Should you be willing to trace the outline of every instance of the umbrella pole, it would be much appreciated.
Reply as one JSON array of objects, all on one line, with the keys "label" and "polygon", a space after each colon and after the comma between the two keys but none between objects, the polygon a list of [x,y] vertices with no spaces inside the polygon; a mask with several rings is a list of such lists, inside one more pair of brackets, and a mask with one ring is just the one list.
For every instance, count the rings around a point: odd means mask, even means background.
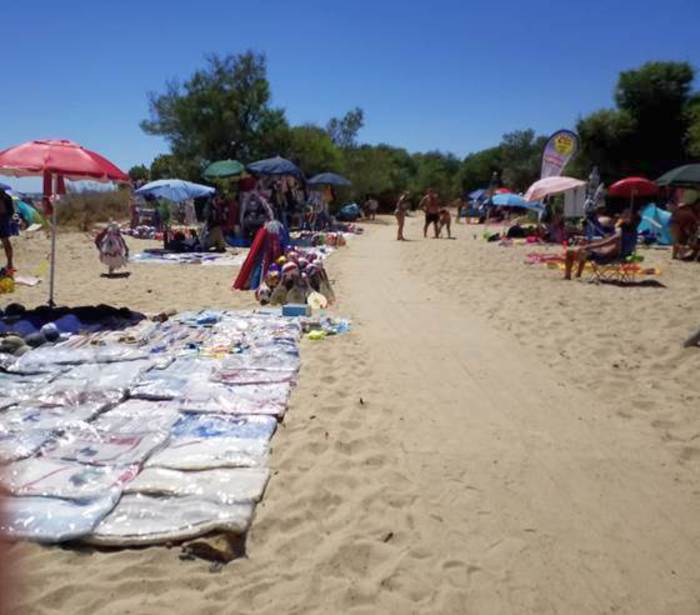
[{"label": "umbrella pole", "polygon": [[[50,268],[50,276],[49,299],[48,304],[50,308],[55,308],[54,295],[55,273],[56,238],[57,218],[57,211],[56,202],[51,203],[52,209],[52,224]],[[54,176],[52,179],[52,196],[55,192],[55,188],[54,184],[56,180]]]}]

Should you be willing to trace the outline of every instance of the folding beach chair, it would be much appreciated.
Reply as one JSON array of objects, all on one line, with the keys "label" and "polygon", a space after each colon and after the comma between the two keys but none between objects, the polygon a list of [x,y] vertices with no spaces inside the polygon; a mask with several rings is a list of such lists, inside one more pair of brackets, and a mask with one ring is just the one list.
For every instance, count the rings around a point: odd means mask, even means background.
[{"label": "folding beach chair", "polygon": [[608,263],[601,264],[590,259],[591,271],[590,282],[600,283],[601,281],[605,282],[628,283],[636,281],[638,275],[642,274],[643,271],[639,264],[643,261],[643,257],[636,254]]}]

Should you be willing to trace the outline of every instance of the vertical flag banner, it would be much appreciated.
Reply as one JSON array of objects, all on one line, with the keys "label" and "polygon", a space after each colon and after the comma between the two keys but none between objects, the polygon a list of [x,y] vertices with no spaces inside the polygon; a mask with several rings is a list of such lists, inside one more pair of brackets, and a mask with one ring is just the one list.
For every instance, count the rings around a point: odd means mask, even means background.
[{"label": "vertical flag banner", "polygon": [[541,172],[541,178],[556,176],[560,176],[565,166],[575,155],[578,149],[578,138],[577,134],[569,130],[561,130],[554,133],[546,143],[543,154]]}]

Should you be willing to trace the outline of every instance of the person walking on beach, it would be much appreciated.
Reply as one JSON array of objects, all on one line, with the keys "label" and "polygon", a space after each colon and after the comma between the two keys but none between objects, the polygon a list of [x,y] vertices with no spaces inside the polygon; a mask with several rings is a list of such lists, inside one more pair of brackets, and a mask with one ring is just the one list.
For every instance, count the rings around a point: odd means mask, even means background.
[{"label": "person walking on beach", "polygon": [[12,220],[14,213],[14,207],[11,196],[4,191],[0,189],[0,241],[2,244],[5,252],[7,263],[5,270],[7,274],[11,275],[14,273],[13,250],[10,239],[12,232]]},{"label": "person walking on beach", "polygon": [[398,224],[397,241],[406,241],[403,232],[408,204],[409,192],[403,192],[398,199],[395,211],[395,215]]},{"label": "person walking on beach", "polygon": [[438,239],[439,229],[438,227],[440,218],[439,214],[440,210],[438,195],[432,188],[429,187],[425,195],[421,200],[419,206],[425,213],[424,238],[426,238],[428,227],[432,224],[434,228],[434,237]]},{"label": "person walking on beach", "polygon": [[372,220],[376,220],[376,215],[378,208],[378,201],[372,196],[368,196],[364,205],[365,213],[367,219]]}]

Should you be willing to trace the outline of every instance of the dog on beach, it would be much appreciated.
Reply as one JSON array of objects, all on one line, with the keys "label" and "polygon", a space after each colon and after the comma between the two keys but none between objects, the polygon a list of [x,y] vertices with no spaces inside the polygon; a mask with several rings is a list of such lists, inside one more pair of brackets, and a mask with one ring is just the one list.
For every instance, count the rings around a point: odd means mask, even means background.
[{"label": "dog on beach", "polygon": [[452,239],[451,234],[451,223],[452,217],[448,209],[443,208],[439,212],[439,216],[437,228],[437,237],[441,237],[442,229],[446,227],[448,239]]}]

